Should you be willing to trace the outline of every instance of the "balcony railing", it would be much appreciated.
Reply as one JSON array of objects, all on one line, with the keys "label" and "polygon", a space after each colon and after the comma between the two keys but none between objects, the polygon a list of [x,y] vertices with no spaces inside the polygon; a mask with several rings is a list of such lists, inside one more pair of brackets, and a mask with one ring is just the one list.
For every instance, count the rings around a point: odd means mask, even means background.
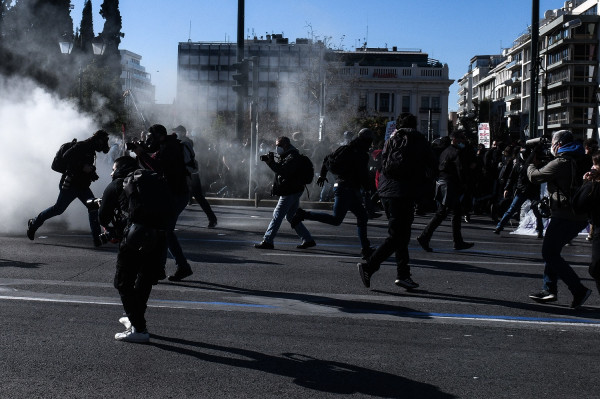
[{"label": "balcony railing", "polygon": [[445,80],[449,79],[448,67],[426,67],[414,66],[412,67],[393,67],[389,68],[373,67],[343,67],[340,71],[340,76],[349,77],[358,77],[362,79],[390,79],[413,80]]}]

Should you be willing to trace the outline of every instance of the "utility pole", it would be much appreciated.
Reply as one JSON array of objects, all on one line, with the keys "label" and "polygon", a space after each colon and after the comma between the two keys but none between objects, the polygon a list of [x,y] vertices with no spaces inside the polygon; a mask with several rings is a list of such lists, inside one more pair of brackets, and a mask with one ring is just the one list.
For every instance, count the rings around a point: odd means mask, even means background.
[{"label": "utility pole", "polygon": [[[238,0],[237,38],[237,52],[236,59],[238,64],[242,63],[244,56],[244,21],[245,7],[244,0]],[[244,115],[244,103],[247,96],[242,95],[243,89],[241,89],[237,92],[236,111],[236,138],[241,142],[243,137]],[[247,89],[247,83],[246,85],[246,91]]]},{"label": "utility pole", "polygon": [[529,130],[530,138],[537,138],[538,136],[537,124],[538,106],[539,69],[539,53],[538,49],[539,35],[539,0],[532,0],[532,14],[531,37],[531,57],[530,96],[529,123]]}]

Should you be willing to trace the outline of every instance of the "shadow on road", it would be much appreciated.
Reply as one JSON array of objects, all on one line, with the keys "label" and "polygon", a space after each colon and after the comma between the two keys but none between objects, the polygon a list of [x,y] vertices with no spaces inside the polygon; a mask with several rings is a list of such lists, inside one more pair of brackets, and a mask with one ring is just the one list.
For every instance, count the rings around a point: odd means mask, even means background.
[{"label": "shadow on road", "polygon": [[31,262],[23,262],[14,260],[4,259],[0,259],[0,267],[8,267],[29,268],[37,268],[43,265],[43,263]]},{"label": "shadow on road", "polygon": [[[151,334],[153,341],[149,344],[159,349],[193,357],[199,360],[228,366],[248,369],[293,378],[293,383],[305,388],[321,392],[341,394],[351,394],[360,393],[371,396],[387,398],[416,398],[449,399],[455,396],[442,392],[436,387],[429,384],[413,381],[400,376],[339,362],[323,360],[300,354],[286,353],[276,356],[245,349],[222,346]],[[159,343],[153,340],[165,341]],[[214,354],[215,351],[222,354]]]}]

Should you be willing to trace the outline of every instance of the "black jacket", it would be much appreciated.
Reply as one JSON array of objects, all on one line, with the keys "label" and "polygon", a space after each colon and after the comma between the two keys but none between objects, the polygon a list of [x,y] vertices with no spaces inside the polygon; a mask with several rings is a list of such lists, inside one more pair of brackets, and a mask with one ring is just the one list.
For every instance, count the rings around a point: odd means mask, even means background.
[{"label": "black jacket", "polygon": [[304,190],[304,185],[300,179],[299,172],[300,163],[298,150],[291,145],[287,152],[281,155],[279,162],[268,162],[267,164],[269,167],[275,174],[272,191],[272,195],[280,196],[284,196],[299,193]]},{"label": "black jacket", "polygon": [[[371,185],[369,183],[369,158],[368,147],[365,148],[362,144],[361,140],[357,137],[350,142],[347,146],[351,148],[352,154],[352,173],[348,173],[347,175],[335,175],[336,182],[341,185],[345,185],[359,189],[362,187],[369,191]],[[320,172],[320,177],[326,177],[328,170],[327,166],[329,154],[323,161]]]},{"label": "black jacket", "polygon": [[527,166],[524,161],[519,159],[513,166],[504,188],[504,190],[516,194],[525,195],[527,199],[540,199],[540,185],[532,183],[527,176]]},{"label": "black jacket", "polygon": [[140,157],[140,164],[143,168],[151,170],[157,173],[165,178],[174,195],[184,195],[188,193],[187,177],[188,173],[184,162],[183,149],[181,142],[177,139],[176,135],[168,135],[165,141],[161,143],[159,150],[151,155],[143,153]]},{"label": "black jacket", "polygon": [[387,140],[384,146],[381,156],[382,159],[390,160],[389,165],[386,161],[387,168],[395,168],[399,169],[405,166],[395,165],[396,159],[391,154],[398,150],[404,136],[406,136],[410,153],[410,171],[399,176],[394,176],[384,171],[380,174],[378,192],[380,197],[385,198],[407,198],[420,199],[425,195],[430,186],[431,180],[436,163],[436,159],[433,150],[423,134],[413,129],[401,129]]},{"label": "black jacket", "polygon": [[95,171],[89,172],[85,172],[83,169],[85,165],[94,166],[95,162],[95,151],[91,139],[87,139],[76,143],[64,153],[63,158],[67,167],[66,173],[62,176],[61,185],[65,178],[69,175],[71,187],[78,188],[88,188],[91,184],[91,182],[97,180],[98,176]]}]

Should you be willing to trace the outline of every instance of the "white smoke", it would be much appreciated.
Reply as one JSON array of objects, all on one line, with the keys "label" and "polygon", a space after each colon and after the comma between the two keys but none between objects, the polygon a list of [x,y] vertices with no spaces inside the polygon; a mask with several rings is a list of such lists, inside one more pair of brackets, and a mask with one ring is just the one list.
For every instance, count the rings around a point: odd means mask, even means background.
[{"label": "white smoke", "polygon": [[[28,219],[37,216],[41,211],[54,204],[59,192],[58,187],[61,175],[51,170],[50,165],[60,145],[75,138],[81,140],[89,137],[100,127],[91,117],[79,114],[75,104],[61,100],[28,80],[0,77],[0,154],[0,186],[2,190],[0,205],[0,233],[8,233],[25,234]],[[38,231],[38,235],[54,221],[67,222],[70,229],[89,231],[89,224],[86,209],[77,198],[63,214],[47,221]],[[97,159],[97,173],[101,178],[91,186],[95,196],[101,196],[105,186],[110,180],[110,166],[105,155],[100,153]]]}]

